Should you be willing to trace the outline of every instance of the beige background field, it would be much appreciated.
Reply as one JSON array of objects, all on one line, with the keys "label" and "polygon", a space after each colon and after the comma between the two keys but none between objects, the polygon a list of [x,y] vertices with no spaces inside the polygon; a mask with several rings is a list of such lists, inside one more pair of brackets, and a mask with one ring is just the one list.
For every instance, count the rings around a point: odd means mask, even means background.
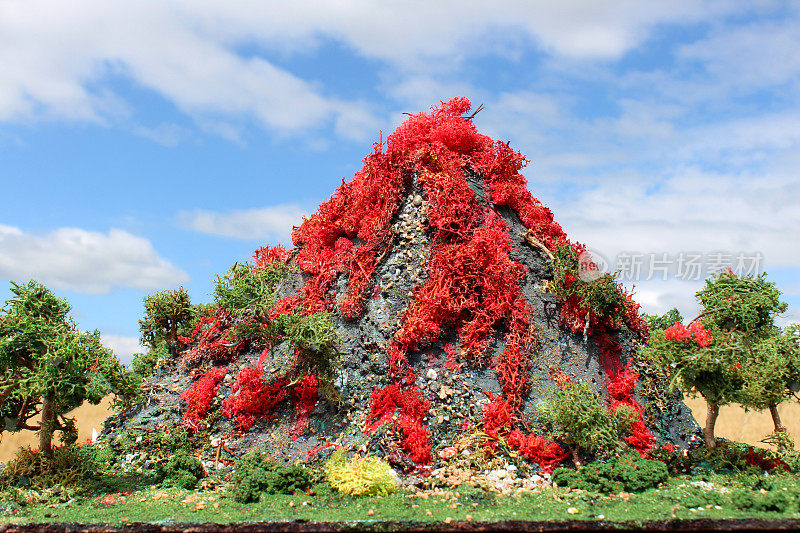
[{"label": "beige background field", "polygon": [[[93,428],[100,432],[104,421],[112,412],[110,405],[110,397],[106,397],[99,405],[93,405],[86,403],[73,411],[70,415],[76,417],[79,434],[79,443],[91,438]],[[38,438],[36,433],[32,431],[23,431],[15,433],[3,432],[0,442],[0,462],[6,462],[12,458],[20,447],[27,446],[38,449]]]},{"label": "beige background field", "polygon": [[[735,406],[723,406],[717,424],[717,436],[729,439],[759,445],[759,440],[774,430],[769,412],[745,412],[742,408]],[[96,406],[85,404],[72,413],[77,419],[79,431],[79,440],[83,441],[91,437],[92,427],[101,430],[103,421],[111,413],[110,402],[108,398]],[[17,433],[3,433],[0,442],[0,462],[6,462],[13,457],[19,447],[28,445],[32,447],[38,447],[38,441],[35,432],[26,431]],[[800,404],[788,402],[778,408],[783,421],[796,444],[800,447]],[[706,406],[702,398],[689,398],[685,402],[691,409],[698,422],[703,424],[706,414]]]},{"label": "beige background field", "polygon": [[[720,413],[716,427],[716,436],[728,439],[763,446],[759,441],[774,430],[772,419],[768,411],[746,411],[742,408],[737,406],[724,406],[720,408]],[[787,427],[788,432],[792,436],[796,446],[800,447],[800,405],[796,402],[786,402],[778,408],[783,425]],[[704,425],[707,409],[705,401],[701,398],[689,398],[684,401],[692,411],[695,418],[699,424]]]}]

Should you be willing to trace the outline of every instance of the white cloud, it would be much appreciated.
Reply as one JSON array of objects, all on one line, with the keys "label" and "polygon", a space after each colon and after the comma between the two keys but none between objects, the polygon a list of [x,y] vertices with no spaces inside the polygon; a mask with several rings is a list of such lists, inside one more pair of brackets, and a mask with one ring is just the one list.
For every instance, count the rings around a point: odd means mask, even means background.
[{"label": "white cloud", "polygon": [[130,365],[133,359],[134,353],[143,353],[147,349],[141,345],[138,338],[112,334],[101,333],[101,341],[103,345],[111,349],[123,364]]},{"label": "white cloud", "polygon": [[[618,112],[602,119],[583,118],[570,112],[570,98],[529,91],[501,95],[486,103],[487,111],[476,118],[482,129],[497,138],[507,139],[533,161],[524,172],[535,195],[548,205],[571,239],[582,242],[613,261],[620,252],[668,254],[673,260],[679,252],[698,252],[706,254],[722,251],[734,254],[762,252],[764,259],[760,268],[769,272],[779,268],[794,269],[800,276],[800,249],[791,243],[800,242],[800,212],[795,203],[800,194],[800,116],[796,107],[779,112],[734,114],[734,118],[717,119],[705,117],[701,123],[687,127],[680,122],[692,107],[682,107],[670,102],[642,102],[620,99]],[[639,299],[649,312],[662,312],[675,305],[682,309],[694,309],[693,294],[700,287],[676,280],[672,283],[637,281]]]},{"label": "white cloud", "polygon": [[736,2],[714,2],[643,0],[614,2],[587,0],[488,3],[484,1],[345,3],[336,1],[302,0],[289,3],[234,0],[224,2],[191,0],[112,2],[100,0],[9,0],[0,5],[0,120],[25,120],[52,117],[103,122],[115,116],[131,114],[129,107],[110,87],[109,80],[123,77],[164,97],[181,110],[202,123],[256,123],[280,134],[295,133],[330,122],[340,136],[361,138],[374,130],[376,119],[367,105],[329,95],[312,79],[304,79],[267,59],[271,55],[283,56],[312,52],[327,39],[339,42],[363,57],[376,58],[393,69],[432,72],[456,69],[463,58],[498,53],[506,57],[534,42],[556,56],[580,59],[616,59],[645,40],[661,24],[709,20],[742,9]]},{"label": "white cloud", "polygon": [[700,307],[695,298],[695,293],[703,287],[703,281],[687,281],[670,279],[665,281],[658,280],[644,281],[639,281],[635,283],[626,282],[624,284],[628,290],[634,292],[634,300],[642,306],[642,311],[649,314],[662,314],[673,308],[677,308],[685,319],[689,320],[695,317],[699,312]]},{"label": "white cloud", "polygon": [[189,212],[183,212],[178,215],[178,222],[181,227],[203,233],[233,238],[289,242],[293,225],[301,224],[302,218],[308,214],[296,205],[279,205],[265,208],[233,211],[228,213],[222,213],[200,210]]},{"label": "white cloud", "polygon": [[[207,121],[229,116],[243,122],[253,121],[278,133],[294,133],[334,120],[342,124],[339,129],[350,136],[356,130],[347,124],[368,121],[368,113],[355,104],[323,95],[319,88],[260,57],[242,57],[235,48],[253,40],[242,21],[235,30],[236,36],[233,43],[201,26],[202,19],[211,10],[196,6],[182,6],[180,2],[107,3],[96,0],[79,0],[68,4],[45,0],[26,2],[6,2],[0,8],[0,81],[0,120],[18,120],[53,117],[103,122],[111,115],[122,113],[124,106],[104,84],[112,77],[126,77],[166,98],[188,115]],[[285,21],[271,21],[262,31],[268,33]],[[245,19],[250,15],[245,5],[237,17]]]},{"label": "white cloud", "polygon": [[289,4],[255,2],[251,0],[222,2],[180,2],[186,8],[181,14],[199,21],[203,31],[233,42],[245,34],[262,43],[291,50],[297,46],[312,47],[322,35],[349,43],[362,54],[406,65],[437,57],[458,58],[486,47],[486,36],[498,35],[516,37],[521,34],[559,55],[586,58],[615,58],[641,42],[655,25],[672,22],[696,22],[742,8],[734,2],[700,2],[681,0],[666,4],[657,0],[607,2],[602,0],[566,0],[556,3],[544,0],[524,2],[510,0],[491,3],[477,0],[448,0],[437,2],[417,2],[345,3],[333,1],[300,1]]},{"label": "white cloud", "polygon": [[735,174],[705,172],[695,167],[690,167],[652,179],[641,175],[633,179],[609,180],[593,188],[584,190],[552,206],[562,224],[573,237],[613,256],[620,252],[671,253],[698,251],[708,253],[717,251],[742,252],[763,252],[766,267],[800,266],[800,249],[787,243],[800,241],[800,213],[792,200],[800,190],[800,180],[786,182],[763,175],[747,173]]},{"label": "white cloud", "polygon": [[138,126],[133,128],[133,133],[140,136],[151,140],[166,147],[172,147],[176,146],[183,140],[190,136],[190,132],[186,129],[176,124],[167,123],[163,123],[154,127]]},{"label": "white cloud", "polygon": [[148,240],[118,229],[111,229],[107,234],[74,228],[60,228],[44,234],[29,233],[15,227],[0,226],[0,277],[22,281],[32,278],[54,288],[93,294],[105,294],[118,287],[126,287],[149,290],[174,286],[188,280],[188,274],[159,256]]},{"label": "white cloud", "polygon": [[745,116],[692,128],[687,128],[678,148],[683,152],[680,156],[699,158],[707,160],[723,156],[728,157],[732,154],[759,162],[767,154],[772,155],[777,152],[784,152],[800,146],[800,108],[796,107],[777,113],[764,113],[753,116]]},{"label": "white cloud", "polygon": [[774,21],[756,22],[736,27],[723,26],[717,28],[709,37],[684,46],[678,52],[678,56],[682,61],[699,63],[711,78],[723,81],[728,91],[736,93],[756,87],[780,85],[787,82],[796,82],[800,73],[800,56],[797,52],[798,42],[798,34],[797,30],[800,20],[797,16],[788,16]]}]

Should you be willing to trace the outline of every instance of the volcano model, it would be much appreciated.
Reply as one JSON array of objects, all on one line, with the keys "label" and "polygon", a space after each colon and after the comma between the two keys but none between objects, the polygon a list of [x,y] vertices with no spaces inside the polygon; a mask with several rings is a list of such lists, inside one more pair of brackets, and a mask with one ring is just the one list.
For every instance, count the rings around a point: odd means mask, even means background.
[{"label": "volcano model", "polygon": [[[437,461],[442,450],[467,432],[480,432],[485,446],[503,445],[547,470],[570,457],[570,445],[551,437],[537,415],[539,404],[565,383],[586,383],[599,392],[610,412],[625,406],[633,416],[623,439],[643,455],[664,444],[685,449],[696,437],[697,429],[687,408],[636,361],[636,347],[647,339],[647,326],[634,302],[609,275],[597,271],[581,245],[570,241],[547,208],[532,196],[520,171],[527,161],[522,154],[477,132],[469,113],[470,101],[456,98],[410,118],[365,158],[363,168],[293,232],[294,249],[264,248],[257,251],[254,264],[237,265],[218,291],[217,307],[198,322],[177,359],[161,361],[148,384],[151,398],[142,406],[109,422],[106,430],[185,426],[227,439],[223,452],[231,459],[256,446],[282,461],[310,460],[328,446],[356,446],[407,469]],[[268,286],[261,301],[245,300],[239,307],[224,304],[226,294],[255,294],[235,285],[249,275]]]}]

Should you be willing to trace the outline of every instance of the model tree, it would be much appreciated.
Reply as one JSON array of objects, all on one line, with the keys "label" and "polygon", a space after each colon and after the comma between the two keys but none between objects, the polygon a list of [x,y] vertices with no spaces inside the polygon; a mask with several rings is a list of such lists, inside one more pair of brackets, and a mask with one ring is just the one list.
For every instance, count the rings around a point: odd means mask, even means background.
[{"label": "model tree", "polygon": [[667,328],[664,319],[651,318],[650,323],[653,328],[650,345],[644,350],[644,354],[673,370],[684,389],[698,391],[707,402],[708,411],[704,432],[706,446],[716,446],[715,425],[721,404],[737,403],[747,408],[758,409],[770,408],[776,432],[785,431],[778,414],[777,405],[789,398],[794,384],[800,380],[800,339],[797,326],[790,326],[783,330],[775,325],[775,317],[787,309],[787,305],[780,301],[781,292],[763,274],[757,277],[738,276],[729,270],[707,281],[705,287],[695,294],[703,311],[687,325],[683,324],[674,310],[667,314],[678,319]]},{"label": "model tree", "polygon": [[745,407],[759,410],[769,408],[777,432],[785,431],[778,413],[777,406],[789,397],[789,387],[800,377],[800,351],[796,325],[781,329],[774,324],[775,317],[787,309],[787,304],[780,301],[781,293],[774,284],[766,280],[766,273],[756,277],[741,277],[728,270],[711,281],[707,281],[705,288],[696,294],[704,309],[699,317],[720,337],[720,346],[728,351],[733,359],[733,367],[741,377],[742,384],[736,395],[736,401]]},{"label": "model tree", "polygon": [[175,360],[182,347],[180,340],[181,336],[189,336],[193,325],[201,317],[208,315],[211,306],[203,304],[192,304],[189,293],[181,286],[179,289],[157,292],[144,298],[144,318],[139,321],[140,331],[140,342],[147,348],[147,352],[134,354],[134,358],[132,362],[134,373],[139,377],[140,381],[150,376],[159,360],[166,359]]},{"label": "model tree", "polygon": [[[68,314],[70,307],[65,300],[56,298],[50,290],[35,281],[22,285],[11,282],[11,291],[14,295],[0,310],[0,415],[4,419],[0,431],[39,430],[40,450],[48,456],[52,456],[52,439],[55,431],[63,432],[62,441],[74,442],[77,437],[74,421],[64,415],[86,401],[95,404],[111,392],[124,397],[131,392],[131,379],[124,373],[124,368],[110,350],[101,345],[99,332],[80,332]],[[42,421],[37,425],[31,421],[38,414]]]},{"label": "model tree", "polygon": [[160,291],[144,298],[145,316],[140,322],[141,341],[152,348],[156,348],[161,341],[166,342],[170,355],[175,356],[178,350],[178,335],[181,329],[191,323],[193,316],[190,296],[184,288],[171,291]]}]

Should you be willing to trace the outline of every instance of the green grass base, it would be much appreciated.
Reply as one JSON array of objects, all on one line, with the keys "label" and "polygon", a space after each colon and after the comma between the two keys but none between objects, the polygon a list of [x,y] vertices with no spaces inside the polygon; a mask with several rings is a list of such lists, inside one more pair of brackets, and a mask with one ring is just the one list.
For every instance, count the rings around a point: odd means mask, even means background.
[{"label": "green grass base", "polygon": [[432,524],[465,521],[477,522],[534,521],[558,522],[583,520],[632,525],[655,521],[706,519],[757,519],[766,520],[799,519],[800,513],[757,512],[738,510],[730,499],[730,492],[719,493],[721,487],[733,488],[737,485],[737,477],[716,475],[704,478],[715,486],[711,491],[691,484],[702,480],[688,477],[673,478],[661,488],[637,494],[608,495],[560,488],[546,488],[537,493],[523,493],[517,496],[499,496],[474,487],[462,486],[457,489],[442,489],[425,499],[402,490],[385,497],[343,497],[331,491],[330,486],[321,484],[313,487],[314,494],[264,496],[260,502],[247,504],[236,503],[226,488],[204,491],[146,487],[126,495],[114,494],[112,498],[102,494],[78,497],[66,502],[44,501],[21,505],[0,499],[0,523],[17,524],[67,523],[121,525],[136,523],[176,524],[181,523],[314,522],[342,522],[368,525],[382,522]]}]

